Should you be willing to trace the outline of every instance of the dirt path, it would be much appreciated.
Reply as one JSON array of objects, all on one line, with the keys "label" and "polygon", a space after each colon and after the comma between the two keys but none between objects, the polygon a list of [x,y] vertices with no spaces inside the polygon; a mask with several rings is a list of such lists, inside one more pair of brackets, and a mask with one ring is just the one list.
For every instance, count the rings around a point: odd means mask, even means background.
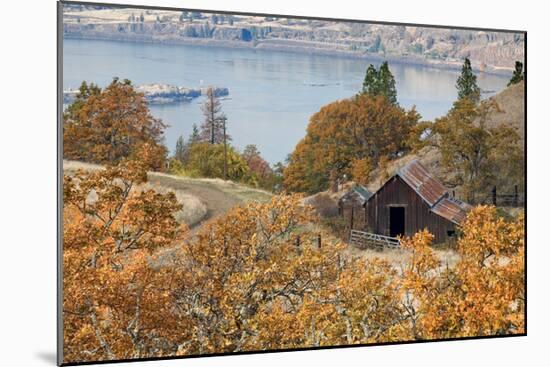
[{"label": "dirt path", "polygon": [[207,212],[200,222],[195,223],[194,225],[190,226],[190,230],[195,231],[205,221],[223,214],[233,207],[243,201],[234,196],[207,182],[192,182],[194,181],[175,177],[171,177],[167,175],[151,173],[149,176],[151,182],[156,183],[156,182],[165,187],[198,197],[207,207]]},{"label": "dirt path", "polygon": [[[158,185],[162,189],[167,189],[172,190],[178,194],[182,194],[187,200],[194,198],[199,211],[191,216],[190,221],[186,221],[189,225],[191,233],[195,233],[198,228],[206,221],[216,217],[225,213],[233,207],[241,203],[253,200],[264,202],[269,200],[273,194],[266,191],[230,181],[226,181],[219,179],[197,178],[182,177],[162,173],[152,172],[148,172],[148,184],[155,186]],[[63,167],[65,172],[70,172],[78,169],[91,170],[99,170],[105,168],[100,165],[81,162],[64,160]],[[206,213],[200,212],[200,206],[206,207]],[[189,201],[190,208],[191,212],[193,204]]]}]

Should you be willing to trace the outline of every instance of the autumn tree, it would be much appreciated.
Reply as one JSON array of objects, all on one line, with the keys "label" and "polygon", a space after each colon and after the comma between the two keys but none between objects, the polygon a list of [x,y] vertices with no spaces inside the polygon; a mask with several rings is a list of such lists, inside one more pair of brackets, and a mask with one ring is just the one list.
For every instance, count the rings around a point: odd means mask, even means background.
[{"label": "autumn tree", "polygon": [[270,166],[269,163],[262,158],[260,153],[255,145],[247,145],[242,153],[242,157],[246,162],[251,172],[255,177],[261,187],[268,188],[273,185],[273,171]]},{"label": "autumn tree", "polygon": [[162,122],[151,115],[143,95],[135,91],[129,80],[121,81],[116,77],[111,84],[103,90],[92,84],[88,86],[83,82],[76,100],[68,109],[64,115],[63,134],[63,140],[64,158],[103,164],[116,164],[124,158],[129,158],[143,143],[154,147],[158,155],[157,160],[163,161],[166,156],[166,150],[162,143],[165,126]]},{"label": "autumn tree", "polygon": [[370,159],[367,157],[364,158],[356,159],[351,162],[351,174],[354,180],[358,183],[366,186],[369,182],[369,174],[373,171],[373,166]]},{"label": "autumn tree", "polygon": [[507,85],[508,86],[518,83],[524,79],[523,64],[522,62],[516,60],[515,64],[515,68],[512,77]]},{"label": "autumn tree", "polygon": [[63,295],[64,361],[107,360],[173,354],[177,347],[174,339],[180,326],[170,308],[171,301],[170,288],[174,286],[165,270],[152,266],[155,260],[154,254],[157,249],[175,244],[185,232],[185,227],[177,222],[174,215],[181,207],[173,193],[159,194],[152,190],[141,190],[139,186],[147,180],[146,165],[138,161],[122,161],[116,166],[110,166],[104,170],[92,171],[79,171],[73,175],[65,175],[63,187],[64,204],[63,213]]},{"label": "autumn tree", "polygon": [[230,141],[231,137],[225,132],[226,117],[222,110],[221,103],[215,93],[214,88],[208,87],[206,92],[205,101],[201,107],[204,118],[203,122],[201,126],[200,137],[202,141],[208,142],[211,144],[222,144],[225,140]]},{"label": "autumn tree", "polygon": [[[277,195],[268,203],[248,202],[205,224],[192,239],[180,239],[185,232],[175,221],[173,213],[181,207],[172,194],[158,194],[153,191],[136,189],[136,185],[146,179],[145,169],[137,163],[128,162],[121,166],[65,177],[64,236],[64,314],[65,360],[83,361],[282,349],[456,337],[523,333],[525,327],[524,218],[506,222],[493,207],[476,207],[461,225],[458,246],[459,259],[456,264],[443,264],[430,246],[433,236],[426,231],[402,240],[402,245],[409,254],[400,266],[377,258],[367,260],[347,254],[343,245],[312,225],[318,221],[311,207],[302,205],[300,196]],[[158,257],[156,250],[170,245],[169,256]]]},{"label": "autumn tree", "polygon": [[299,236],[299,228],[315,220],[312,208],[300,205],[300,198],[296,196],[275,196],[271,202],[263,204],[251,203],[233,209],[225,216],[207,225],[197,236],[196,240],[182,248],[181,262],[176,265],[186,277],[174,292],[178,299],[179,314],[192,316],[192,336],[181,353],[188,354],[272,349],[345,344],[389,340],[400,332],[398,287],[393,282],[391,266],[383,261],[368,262],[358,259],[345,259],[342,252],[343,246],[329,241],[319,242],[319,233],[303,233]]},{"label": "autumn tree", "polygon": [[469,98],[457,101],[447,115],[436,120],[433,129],[435,136],[432,140],[442,153],[442,165],[452,176],[453,184],[462,187],[462,196],[472,203],[480,202],[489,195],[492,186],[497,186],[504,190],[510,190],[517,184],[523,190],[523,176],[524,170],[523,157],[524,153],[520,143],[519,133],[513,128],[506,125],[494,127],[488,126],[488,117],[500,109],[494,100],[487,100],[477,104]]},{"label": "autumn tree", "polygon": [[461,74],[457,80],[456,85],[458,92],[458,99],[469,99],[475,103],[479,102],[480,98],[480,94],[481,90],[477,84],[477,78],[472,69],[471,63],[469,58],[465,58],[464,63],[462,67]]},{"label": "autumn tree", "polygon": [[402,240],[402,245],[411,251],[411,260],[403,267],[401,285],[402,297],[412,336],[417,340],[524,333],[525,329],[524,310],[525,312],[524,223],[523,217],[509,222],[498,216],[495,207],[480,206],[473,209],[461,227],[462,234],[458,241],[459,260],[455,266],[442,264],[430,246],[433,236],[426,231],[419,232],[410,239]]},{"label": "autumn tree", "polygon": [[334,102],[325,106],[311,117],[306,136],[298,143],[284,172],[284,184],[288,190],[312,193],[325,190],[335,181],[345,176],[352,177],[352,165],[362,159],[374,168],[383,156],[393,157],[409,149],[408,142],[412,127],[416,125],[420,117],[414,108],[409,111],[391,103],[383,96],[360,95],[350,99]]},{"label": "autumn tree", "polygon": [[397,104],[397,94],[395,82],[395,79],[389,68],[389,63],[387,61],[383,62],[378,70],[371,64],[367,68],[363,84],[362,94],[367,94],[371,96],[376,96],[380,95],[384,96],[393,104]]}]

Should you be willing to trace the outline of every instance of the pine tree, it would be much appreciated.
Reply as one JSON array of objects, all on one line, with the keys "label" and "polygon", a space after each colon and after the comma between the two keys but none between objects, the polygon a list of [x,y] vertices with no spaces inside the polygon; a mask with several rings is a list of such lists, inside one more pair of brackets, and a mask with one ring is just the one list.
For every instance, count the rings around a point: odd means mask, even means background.
[{"label": "pine tree", "polygon": [[388,62],[386,60],[380,67],[378,71],[375,66],[371,64],[367,68],[363,84],[362,93],[360,94],[367,94],[371,96],[383,95],[393,104],[397,104],[397,93],[395,83],[395,79],[389,68]]},{"label": "pine tree", "polygon": [[380,95],[384,95],[392,104],[397,104],[397,93],[395,83],[395,79],[389,68],[388,61],[384,61],[381,66],[378,73],[379,93]]},{"label": "pine tree", "polygon": [[[206,101],[202,104],[202,109],[204,120],[201,126],[200,139],[211,144],[220,144],[224,142],[224,124],[226,119],[221,107],[221,103],[216,96],[213,87],[208,87],[206,94]],[[231,140],[230,136],[226,136],[226,140]]]},{"label": "pine tree", "polygon": [[185,162],[185,159],[187,147],[185,144],[183,136],[182,137],[181,134],[176,143],[176,150],[175,148],[174,158],[183,163]]},{"label": "pine tree", "polygon": [[516,60],[515,65],[515,69],[513,73],[513,75],[511,79],[507,85],[508,86],[518,83],[524,79],[523,64],[522,62]]},{"label": "pine tree", "polygon": [[375,68],[373,64],[370,64],[367,69],[366,72],[363,84],[362,93],[362,94],[377,95],[378,93],[378,72],[376,68]]},{"label": "pine tree", "polygon": [[192,132],[189,137],[187,145],[189,146],[196,143],[200,141],[200,135],[199,130],[196,124],[193,124],[192,127]]},{"label": "pine tree", "polygon": [[480,99],[480,89],[477,83],[477,78],[473,72],[469,58],[465,58],[464,64],[462,68],[461,74],[457,80],[456,87],[458,91],[458,98],[459,100],[467,98],[477,103]]}]

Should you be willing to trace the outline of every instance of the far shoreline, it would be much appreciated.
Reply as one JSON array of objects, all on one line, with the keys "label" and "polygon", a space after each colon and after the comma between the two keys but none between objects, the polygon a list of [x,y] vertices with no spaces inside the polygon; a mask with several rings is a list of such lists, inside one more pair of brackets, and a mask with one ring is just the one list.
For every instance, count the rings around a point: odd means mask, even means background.
[{"label": "far shoreline", "polygon": [[[410,65],[443,70],[459,71],[462,66],[461,62],[453,62],[449,61],[433,62],[423,58],[415,57],[391,56],[393,55],[381,56],[373,54],[359,54],[347,51],[335,49],[324,49],[313,47],[308,47],[292,46],[287,40],[285,45],[268,42],[263,42],[256,45],[239,41],[233,41],[209,39],[169,39],[165,40],[138,38],[139,37],[119,37],[115,35],[95,35],[91,36],[72,33],[63,33],[63,39],[91,41],[105,41],[127,43],[136,43],[175,46],[179,45],[205,47],[213,47],[227,49],[245,49],[253,51],[267,51],[307,55],[322,56],[329,56],[347,59],[364,60],[366,63],[387,61],[403,65]],[[479,74],[495,75],[500,76],[511,75],[513,68],[508,68],[502,67],[497,69],[493,68],[484,71],[474,66],[474,70]]]}]

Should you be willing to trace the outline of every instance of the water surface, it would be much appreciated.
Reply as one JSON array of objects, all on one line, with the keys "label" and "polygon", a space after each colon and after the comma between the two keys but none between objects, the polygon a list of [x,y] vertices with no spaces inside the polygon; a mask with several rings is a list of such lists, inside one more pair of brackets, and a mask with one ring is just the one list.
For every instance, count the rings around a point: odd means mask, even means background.
[{"label": "water surface", "polygon": [[[212,85],[229,88],[230,96],[222,101],[223,109],[228,118],[228,133],[232,136],[234,145],[241,149],[248,144],[256,144],[266,160],[272,163],[284,160],[305,133],[309,117],[327,103],[354,95],[361,88],[364,72],[370,61],[336,56],[301,54],[266,50],[237,49],[188,45],[173,45],[65,39],[63,46],[63,89],[78,87],[83,80],[105,86],[116,76],[129,79],[135,84],[154,83],[165,83],[189,87]],[[399,103],[407,109],[415,105],[424,119],[431,120],[446,113],[456,98],[455,80],[460,72],[420,66],[394,63],[389,65],[395,76]],[[200,126],[202,118],[200,108],[201,98],[191,102],[169,105],[154,105],[150,107],[152,114],[170,125],[166,132],[165,143],[170,150],[174,149],[177,138],[182,134],[187,137],[191,131],[193,122]],[[510,76],[480,74],[477,81],[482,90],[499,91],[506,86]]]}]

